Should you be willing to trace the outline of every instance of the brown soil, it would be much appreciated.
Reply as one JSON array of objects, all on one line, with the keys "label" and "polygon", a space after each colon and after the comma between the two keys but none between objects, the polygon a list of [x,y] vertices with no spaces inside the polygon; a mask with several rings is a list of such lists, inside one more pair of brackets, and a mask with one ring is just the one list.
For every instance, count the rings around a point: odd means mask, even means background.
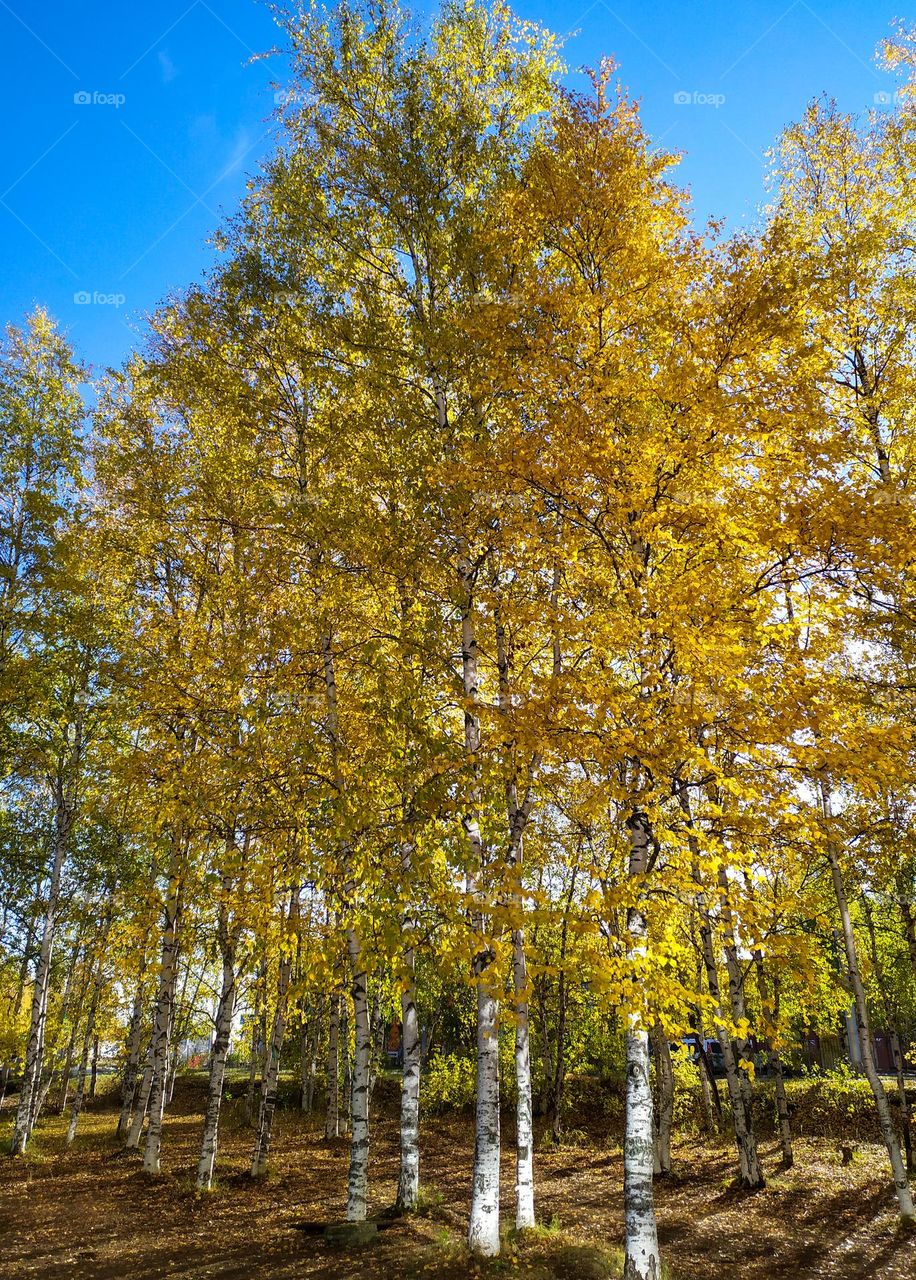
[{"label": "brown soil", "polygon": [[[619,1274],[622,1160],[618,1144],[539,1150],[536,1159],[538,1212],[546,1227],[519,1240],[508,1234],[503,1258],[484,1267],[471,1262],[463,1248],[472,1145],[469,1116],[429,1117],[424,1124],[424,1213],[385,1225],[376,1244],[350,1254],[332,1250],[320,1236],[320,1224],[342,1218],[347,1170],[347,1144],[321,1141],[316,1119],[303,1120],[295,1111],[278,1111],[270,1177],[256,1184],[245,1173],[253,1135],[242,1123],[240,1102],[227,1104],[216,1191],[196,1198],[192,1184],[200,1126],[200,1085],[181,1085],[167,1120],[163,1149],[165,1175],[152,1181],[114,1142],[115,1106],[100,1098],[82,1118],[80,1135],[70,1152],[63,1151],[63,1122],[54,1116],[42,1123],[27,1158],[0,1162],[0,1275],[5,1280],[145,1280],[154,1276],[225,1280],[359,1277],[363,1280],[502,1274],[585,1280]],[[658,1184],[657,1197],[663,1250],[674,1275],[739,1280],[905,1280],[916,1275],[916,1236],[898,1233],[886,1160],[879,1148],[862,1145],[853,1163],[844,1168],[836,1142],[810,1139],[799,1143],[795,1168],[780,1173],[773,1144],[764,1147],[770,1185],[754,1196],[733,1189],[730,1147],[685,1138],[675,1145],[676,1179]],[[374,1125],[371,1169],[372,1211],[379,1213],[393,1201],[397,1174],[397,1129],[390,1105]],[[512,1211],[512,1152],[504,1158],[503,1203]]]}]

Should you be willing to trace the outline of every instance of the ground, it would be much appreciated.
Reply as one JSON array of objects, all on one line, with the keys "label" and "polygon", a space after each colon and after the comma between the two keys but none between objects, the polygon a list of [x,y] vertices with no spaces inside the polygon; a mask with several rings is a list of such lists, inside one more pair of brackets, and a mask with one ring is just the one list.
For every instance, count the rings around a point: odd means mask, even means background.
[{"label": "ground", "polygon": [[[362,1280],[516,1274],[543,1280],[593,1280],[620,1275],[622,1157],[619,1144],[608,1134],[591,1143],[538,1150],[535,1169],[540,1228],[519,1239],[507,1228],[503,1258],[484,1266],[471,1264],[463,1248],[473,1143],[470,1118],[460,1113],[426,1117],[423,1144],[423,1212],[385,1226],[376,1244],[347,1254],[325,1245],[319,1226],[342,1217],[348,1156],[346,1142],[324,1143],[316,1117],[304,1118],[292,1109],[278,1112],[270,1176],[256,1184],[245,1173],[252,1140],[237,1101],[228,1105],[214,1193],[195,1197],[192,1182],[201,1123],[202,1083],[181,1082],[165,1128],[162,1178],[147,1179],[136,1158],[123,1157],[113,1137],[117,1104],[100,1097],[84,1115],[73,1149],[63,1151],[64,1122],[54,1116],[43,1123],[26,1158],[0,1162],[0,1276],[5,1280],[146,1280],[155,1276],[224,1280],[358,1277]],[[916,1275],[916,1235],[898,1232],[885,1155],[875,1146],[860,1142],[852,1163],[844,1168],[836,1140],[800,1140],[794,1169],[780,1172],[774,1144],[762,1145],[769,1178],[767,1189],[752,1196],[735,1191],[730,1145],[685,1138],[675,1143],[676,1178],[656,1187],[662,1249],[674,1277],[727,1277],[731,1280],[901,1280]],[[374,1125],[371,1165],[371,1212],[379,1213],[392,1203],[396,1187],[398,1140],[393,1098],[388,1096]],[[513,1183],[512,1151],[506,1150],[503,1169],[504,1205],[511,1210]]]}]

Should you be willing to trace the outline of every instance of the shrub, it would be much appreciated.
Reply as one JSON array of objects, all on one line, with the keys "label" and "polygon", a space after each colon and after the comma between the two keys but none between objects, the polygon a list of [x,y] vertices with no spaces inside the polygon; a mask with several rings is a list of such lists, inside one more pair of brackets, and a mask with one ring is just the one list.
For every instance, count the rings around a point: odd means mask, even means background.
[{"label": "shrub", "polygon": [[691,1060],[689,1047],[681,1042],[671,1050],[674,1091],[673,1127],[678,1130],[692,1130],[697,1127],[701,1084],[698,1064]]},{"label": "shrub", "polygon": [[437,1053],[431,1058],[424,1073],[421,1094],[424,1104],[433,1111],[441,1111],[447,1108],[466,1108],[474,1102],[476,1083],[476,1067],[473,1059],[465,1056]]}]

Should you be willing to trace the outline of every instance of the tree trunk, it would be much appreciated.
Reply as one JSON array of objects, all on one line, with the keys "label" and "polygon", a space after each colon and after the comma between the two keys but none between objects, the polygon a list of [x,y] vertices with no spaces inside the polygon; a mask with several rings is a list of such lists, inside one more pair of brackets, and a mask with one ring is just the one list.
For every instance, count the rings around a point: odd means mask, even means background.
[{"label": "tree trunk", "polygon": [[303,999],[299,1004],[299,1014],[302,1020],[302,1026],[299,1030],[299,1111],[312,1111],[311,1104],[308,1095],[308,1080],[310,1080],[312,1059],[312,1019],[306,1003]]},{"label": "tree trunk", "polygon": [[[25,1151],[34,1123],[42,1064],[53,948],[56,932],[62,870],[67,853],[74,819],[74,805],[68,794],[63,778],[59,776],[55,784],[55,810],[52,866],[40,948],[36,968],[29,1031],[26,1048],[24,1068],[11,1145],[11,1154],[15,1156]],[[81,732],[78,726],[70,761],[75,766],[79,757]]]},{"label": "tree trunk", "polygon": [[669,1042],[663,1028],[655,1023],[650,1034],[654,1066],[656,1101],[654,1107],[654,1149],[653,1172],[655,1176],[669,1175],[671,1171],[671,1135],[674,1106],[674,1076]]},{"label": "tree trunk", "polygon": [[331,994],[329,1013],[327,1068],[327,1095],[325,1125],[325,1136],[326,1140],[335,1139],[339,1136],[339,1036],[340,994],[336,990]]},{"label": "tree trunk", "polygon": [[[80,946],[79,940],[73,944],[67,968],[67,974],[58,1019],[58,1024],[50,1054],[49,1069],[43,1084],[39,1085],[38,1100],[35,1109],[35,1123],[40,1117],[55,1079],[56,1071],[55,1065],[60,1051],[60,1040],[64,1025],[70,1015],[70,1008],[73,991],[73,986]],[[63,1104],[60,1109],[61,1116],[65,1110],[67,1082],[72,1065],[78,1027],[81,1017],[86,991],[89,985],[89,979],[87,975],[81,984],[76,1009],[71,1019],[71,1027],[62,1075],[63,1079]]]},{"label": "tree trunk", "polygon": [[347,931],[347,941],[352,973],[352,994],[354,1017],[355,1051],[351,1091],[351,1151],[348,1184],[347,1221],[360,1222],[365,1220],[367,1207],[369,1140],[369,1082],[371,1047],[371,1033],[367,992],[367,976],[364,963],[361,942],[351,926]]},{"label": "tree trunk", "polygon": [[138,980],[133,1004],[126,1046],[126,1054],[124,1070],[122,1078],[122,1100],[117,1129],[117,1136],[122,1137],[129,1129],[136,1090],[142,1040],[142,1028],[144,985],[142,975]]},{"label": "tree trunk", "polygon": [[906,1096],[904,1064],[901,1044],[899,1011],[890,996],[878,950],[872,910],[867,897],[864,897],[864,912],[869,938],[873,968],[879,990],[886,1023],[891,1035],[892,1054],[894,1059],[899,1099],[901,1128],[907,1173],[913,1172],[913,1149],[909,1108]]},{"label": "tree trunk", "polygon": [[500,1108],[498,1030],[498,1004],[489,970],[495,958],[492,952],[478,954],[475,960],[477,1003],[477,1058],[474,1167],[469,1236],[471,1253],[484,1257],[498,1255],[500,1247],[499,1227],[500,1191]]},{"label": "tree trunk", "polygon": [[352,1116],[352,1097],[353,1079],[352,1062],[350,1051],[349,1008],[345,997],[341,1005],[339,1043],[342,1065],[342,1086],[343,1108],[348,1125]]},{"label": "tree trunk", "polygon": [[230,1047],[232,1026],[235,1010],[237,989],[236,976],[236,951],[240,928],[230,929],[227,908],[221,909],[220,938],[222,957],[222,980],[215,1021],[213,1046],[210,1057],[207,1101],[204,1120],[201,1150],[196,1177],[196,1187],[199,1192],[209,1191],[212,1187],[218,1143],[219,1120],[224,1087],[226,1064]]},{"label": "tree trunk", "polygon": [[[916,1217],[913,1201],[886,1094],[875,1064],[865,990],[859,966],[856,942],[838,854],[834,842],[829,839],[827,848],[833,886],[839,912],[846,954],[848,975],[854,996],[863,1067],[874,1097],[880,1128],[891,1166],[901,1219],[910,1224]],[[831,819],[827,785],[821,782],[821,799],[825,819]]]},{"label": "tree trunk", "polygon": [[[753,1091],[751,1079],[741,1062],[750,1060],[751,1052],[747,1040],[726,1033],[725,1037],[731,1045],[731,1056],[727,1055],[723,1044],[723,1054],[733,1111],[737,1102],[740,1114],[736,1111],[736,1135],[743,1134],[739,1141],[739,1149],[743,1149],[747,1168],[746,1186],[750,1189],[760,1188],[766,1185],[753,1130]],[[724,868],[720,868],[718,875],[722,920],[725,942],[724,948],[729,991],[729,1005],[733,1025],[740,1026],[746,1019],[743,973],[739,961],[733,918],[728,899],[729,886]],[[713,958],[714,982],[709,977],[709,969],[712,944],[712,926],[707,913],[701,921],[701,931],[708,923],[708,936],[703,940],[710,991],[719,1007],[718,974]],[[720,1043],[723,1043],[722,1025],[720,1021]],[[730,1069],[730,1060],[734,1067],[734,1079]]]},{"label": "tree trunk", "polygon": [[792,1167],[794,1160],[790,1119],[781,1058],[774,1046],[774,1037],[778,1032],[779,1008],[779,983],[778,976],[774,981],[773,995],[771,1000],[762,954],[758,949],[754,955],[761,1005],[766,1029],[765,1050],[769,1067],[774,1077],[776,1105],[783,1165],[787,1168]]},{"label": "tree trunk", "polygon": [[[396,1204],[403,1211],[414,1211],[417,1207],[419,1191],[419,1142],[420,1044],[419,1025],[416,1001],[415,950],[410,942],[405,950],[405,984],[401,994],[401,1032],[402,1070],[400,1108],[400,1161],[399,1180]],[[407,921],[407,937],[411,936],[409,930],[413,922]]]},{"label": "tree trunk", "polygon": [[97,1087],[98,1062],[99,1054],[99,1037],[95,1036],[93,1044],[90,1079],[90,1086],[89,1095],[92,1100],[96,1097]]},{"label": "tree trunk", "polygon": [[[63,1116],[66,1110],[69,1092],[70,1076],[74,1059],[79,1024],[81,1020],[88,980],[88,975],[83,981],[77,1003],[65,1053],[57,1105],[59,1115]],[[49,1078],[46,1093],[51,1082]],[[39,1115],[41,1109],[39,1103]]]},{"label": "tree trunk", "polygon": [[[481,908],[474,907],[471,922],[477,937],[472,969],[476,992],[476,1038],[477,1054],[474,1161],[468,1242],[472,1254],[485,1257],[499,1255],[500,1166],[501,1141],[498,1042],[498,1002],[492,969],[496,956],[486,940],[488,922]],[[469,899],[474,900],[487,867],[487,854],[480,827],[482,792],[479,760],[481,733],[478,705],[479,695],[478,651],[474,622],[474,598],[476,569],[464,555],[458,564],[462,593],[461,637],[463,693],[465,698],[464,721],[464,745],[470,767],[468,803],[462,820],[474,867],[467,884]]]},{"label": "tree trunk", "polygon": [[191,1000],[187,1001],[187,989],[191,971],[191,958],[189,955],[180,998],[173,1006],[174,1011],[170,1039],[171,1046],[167,1078],[166,1106],[171,1105],[180,1061],[181,1047],[187,1040],[189,1028],[192,1022],[203,976],[203,969],[200,973]]},{"label": "tree trunk", "polygon": [[81,1113],[85,1094],[86,1079],[91,1045],[98,1042],[95,1036],[95,1026],[102,984],[102,967],[103,961],[100,956],[98,973],[96,977],[86,1025],[76,1090],[72,1107],[65,1143],[68,1148],[72,1145],[76,1135],[79,1117]]},{"label": "tree trunk", "polygon": [[139,1150],[140,1140],[145,1120],[148,1112],[153,1073],[152,1050],[151,1043],[147,1053],[147,1059],[137,1092],[136,1105],[125,1145],[125,1149],[130,1151]]},{"label": "tree trunk", "polygon": [[267,974],[266,961],[261,961],[255,985],[255,1003],[252,1020],[248,1084],[246,1093],[245,1114],[246,1123],[251,1126],[255,1120],[254,1106],[255,1090],[258,1069],[266,1043],[266,990]]},{"label": "tree trunk", "polygon": [[379,1071],[382,1063],[384,1047],[385,1023],[382,1013],[381,1001],[377,989],[371,1005],[370,1028],[371,1045],[369,1081],[369,1098],[370,1110]]},{"label": "tree trunk", "polygon": [[555,1027],[548,1014],[547,1002],[549,997],[549,987],[546,976],[542,974],[535,977],[532,984],[535,1010],[539,1028],[541,1059],[543,1068],[541,1078],[536,1111],[537,1116],[550,1116],[552,1092],[555,1073],[554,1041]]},{"label": "tree trunk", "polygon": [[[696,899],[702,957],[715,1020],[717,1037],[722,1051],[738,1155],[740,1184],[747,1189],[758,1189],[766,1185],[753,1129],[752,1098],[749,1079],[739,1065],[736,1048],[725,1022],[714,943],[713,924],[702,885],[698,841],[692,830],[693,822],[689,801],[685,789],[681,788],[679,795],[680,806],[686,817],[688,829],[688,843],[693,861],[693,877],[697,888]],[[737,1006],[743,1008],[741,994],[729,971],[730,993]],[[734,941],[730,938],[726,945],[727,956],[733,949]]]},{"label": "tree trunk", "polygon": [[741,1185],[749,1190],[764,1187],[765,1182],[753,1129],[750,1092],[746,1087],[746,1076],[739,1066],[734,1044],[724,1022],[719,982],[714,950],[712,922],[701,896],[698,900],[701,942],[710,996],[714,1004],[713,1015],[716,1021],[717,1038],[721,1047],[738,1154]]},{"label": "tree trunk", "polygon": [[149,1118],[143,1164],[145,1173],[159,1175],[162,1128],[166,1098],[168,1058],[178,964],[179,931],[182,913],[184,838],[177,830],[172,836],[172,852],[166,900],[158,990],[154,1012],[151,1048],[152,1071],[149,1098]]},{"label": "tree trunk", "polygon": [[[626,1103],[624,1149],[625,1280],[661,1280],[661,1261],[658,1243],[653,1187],[654,1128],[649,1056],[649,1037],[637,1013],[630,1013],[625,1038],[626,1056]],[[629,875],[637,886],[648,871],[651,838],[648,820],[644,813],[637,811],[632,814],[627,823],[630,840]],[[645,918],[640,908],[634,904],[627,911],[628,955],[636,961],[646,955],[648,930]]]},{"label": "tree trunk", "polygon": [[[701,1097],[707,1132],[711,1133],[717,1128],[724,1127],[724,1114],[717,1084],[710,1065],[705,1045],[705,1029],[699,1006],[691,1006],[691,1029],[696,1039],[697,1047],[697,1064],[701,1087]],[[702,955],[698,960],[698,980],[697,989],[700,990],[700,978],[704,970]]]},{"label": "tree trunk", "polygon": [[527,971],[523,928],[513,929],[513,967],[515,1018],[515,1063],[517,1087],[516,1126],[516,1227],[520,1230],[535,1226],[534,1198],[532,1098],[529,1033],[529,1010],[527,996]]},{"label": "tree trunk", "polygon": [[558,1000],[555,1055],[553,1066],[553,1076],[548,1113],[552,1140],[556,1143],[560,1141],[563,1131],[563,1112],[566,1072],[566,1043],[568,1000],[568,986],[566,964],[569,917],[575,890],[577,872],[575,867],[571,874],[561,929],[558,983]]},{"label": "tree trunk", "polygon": [[[532,1100],[529,1029],[528,983],[523,920],[524,908],[522,865],[524,832],[534,800],[530,785],[523,802],[519,804],[515,744],[509,743],[510,763],[505,786],[508,826],[507,862],[512,874],[512,903],[520,921],[512,931],[512,952],[515,1028],[515,1067],[517,1092],[516,1115],[516,1228],[522,1230],[535,1226],[534,1197]],[[497,609],[495,620],[497,661],[499,676],[499,707],[504,716],[511,712],[511,684],[512,652],[500,614]],[[532,770],[538,766],[536,756],[532,763]]]},{"label": "tree trunk", "polygon": [[[289,986],[292,974],[293,952],[288,949],[282,953],[278,969],[277,999],[270,1039],[267,1046],[255,1144],[250,1174],[253,1178],[262,1177],[266,1173],[272,1136],[272,1125],[276,1106],[280,1059],[285,1032]],[[295,887],[291,895],[288,916],[288,927],[291,932],[299,933],[299,888]]]},{"label": "tree trunk", "polygon": [[913,891],[913,877],[911,873],[906,875],[901,871],[897,878],[898,903],[904,928],[904,933],[912,970],[912,978],[916,981],[916,912],[914,912]]}]

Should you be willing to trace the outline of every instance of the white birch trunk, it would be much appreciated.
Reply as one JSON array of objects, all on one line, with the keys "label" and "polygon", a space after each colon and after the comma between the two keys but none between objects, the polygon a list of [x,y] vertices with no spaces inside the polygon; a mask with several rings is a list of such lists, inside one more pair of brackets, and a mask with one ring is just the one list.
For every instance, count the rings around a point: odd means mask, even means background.
[{"label": "white birch trunk", "polygon": [[744,1072],[740,1069],[734,1043],[725,1024],[723,1015],[721,993],[715,956],[712,921],[702,894],[698,898],[700,936],[709,992],[713,1005],[713,1013],[716,1023],[716,1034],[721,1048],[733,1121],[735,1139],[739,1163],[740,1184],[749,1190],[764,1187],[765,1181],[753,1129],[750,1093]]},{"label": "white birch trunk", "polygon": [[409,948],[405,957],[408,975],[407,984],[401,995],[402,1049],[402,1070],[400,1112],[400,1164],[397,1207],[406,1212],[416,1210],[419,1193],[419,1110],[421,1061],[419,1023],[416,1002],[415,960],[413,948]]},{"label": "white birch trunk", "polygon": [[[13,1156],[24,1153],[30,1137],[37,1109],[46,1025],[52,955],[56,932],[62,869],[67,854],[74,817],[74,807],[68,796],[64,778],[58,777],[55,786],[55,814],[52,865],[40,949],[36,967],[33,996],[22,1083],[19,1096],[10,1152]],[[81,744],[81,735],[79,727],[71,754],[71,765],[76,768]]]},{"label": "white birch trunk", "polygon": [[367,1211],[369,1141],[369,1099],[371,1043],[371,1033],[367,989],[367,976],[364,964],[361,943],[353,927],[347,929],[347,942],[352,972],[352,995],[354,1015],[355,1050],[351,1092],[351,1141],[346,1218],[350,1222],[361,1222],[365,1220]]},{"label": "white birch trunk", "polygon": [[516,1227],[520,1230],[535,1226],[533,1155],[534,1140],[532,1114],[532,1093],[529,1036],[529,1009],[527,997],[527,971],[523,928],[513,930],[513,968],[515,999],[515,1064],[517,1087],[516,1121],[517,1125],[516,1154]]},{"label": "white birch trunk", "polygon": [[100,957],[99,964],[99,971],[96,977],[86,1025],[76,1088],[65,1143],[66,1147],[70,1147],[75,1139],[80,1115],[84,1101],[87,1071],[90,1050],[95,1034],[95,1026],[102,982],[101,970],[102,962]]},{"label": "white birch trunk", "polygon": [[153,1073],[152,1050],[151,1044],[147,1052],[147,1059],[137,1092],[136,1104],[125,1145],[125,1150],[138,1152],[144,1123],[148,1112]]},{"label": "white birch trunk", "polygon": [[[625,1280],[661,1280],[661,1261],[658,1243],[653,1186],[654,1129],[649,1057],[649,1037],[637,1014],[630,1014],[625,1038],[626,1056],[626,1104],[624,1150]],[[639,880],[647,873],[649,862],[650,832],[647,816],[638,811],[627,820],[630,842],[629,875]],[[645,918],[638,906],[632,906],[627,912],[628,952],[634,958],[644,957],[647,949],[647,926]]]},{"label": "white birch trunk", "polygon": [[500,1109],[498,1031],[498,1005],[488,970],[492,962],[492,953],[476,957],[477,979],[477,1056],[474,1167],[469,1236],[469,1244],[472,1254],[483,1257],[498,1256],[500,1249],[499,1221],[500,1209]]},{"label": "white birch trunk", "polygon": [[[57,1072],[55,1064],[60,1055],[59,1047],[63,1026],[69,1016],[73,990],[73,984],[80,946],[78,941],[72,948],[62,1000],[58,1018],[58,1025],[51,1051],[49,1070],[43,1084],[40,1088],[37,1106],[35,1110],[35,1121],[41,1116]],[[63,1115],[66,1105],[66,1089],[75,1050],[77,1028],[81,1018],[85,993],[89,985],[88,977],[81,985],[76,1009],[71,1019],[71,1030],[68,1040],[61,1075],[63,1083],[60,1114]]]},{"label": "white birch trunk", "polygon": [[224,1086],[226,1063],[230,1047],[232,1024],[236,1002],[235,938],[224,926],[222,944],[222,982],[215,1020],[214,1041],[210,1059],[207,1100],[203,1130],[201,1152],[197,1168],[196,1187],[199,1192],[209,1191],[212,1187],[218,1143],[219,1120]]},{"label": "white birch trunk", "polygon": [[[520,923],[513,929],[512,942],[515,1030],[514,1060],[517,1090],[516,1117],[516,1228],[522,1230],[535,1226],[534,1193],[532,1099],[529,1033],[529,1013],[524,926]],[[522,854],[524,833],[533,804],[533,794],[529,786],[523,802],[519,805],[515,746],[511,743],[509,767],[505,785],[508,825],[507,861],[512,877],[512,901],[516,912],[521,918],[524,908],[522,885]],[[511,655],[503,623],[498,610],[495,621],[500,711],[506,716],[511,709]],[[530,768],[536,769],[539,759],[535,757]]]},{"label": "white birch trunk", "polygon": [[137,1090],[137,1080],[141,1051],[144,984],[142,977],[138,981],[133,1003],[129,1031],[127,1039],[125,1064],[122,1082],[122,1102],[117,1129],[117,1136],[121,1137],[130,1127],[135,1094]]},{"label": "white birch trunk", "polygon": [[[477,1054],[474,1163],[468,1240],[472,1254],[487,1257],[499,1255],[500,1169],[501,1142],[498,1043],[498,1003],[491,969],[496,957],[484,938],[488,923],[482,910],[474,908],[471,919],[479,942],[472,966],[476,992],[476,1038]],[[479,757],[481,734],[478,705],[479,693],[478,651],[473,615],[475,568],[464,555],[458,564],[462,591],[461,639],[462,655],[462,681],[465,700],[464,721],[464,745],[470,764],[470,787],[463,823],[475,870],[468,878],[468,896],[475,899],[488,861],[480,827],[481,789]]]},{"label": "white birch trunk", "polygon": [[[272,1125],[276,1106],[280,1059],[285,1032],[289,987],[292,973],[293,953],[290,948],[283,952],[278,971],[277,1000],[270,1038],[267,1046],[255,1143],[250,1175],[255,1179],[266,1174],[272,1135]],[[298,933],[299,915],[299,891],[297,887],[291,894],[287,926]]]},{"label": "white birch trunk", "polygon": [[169,1043],[178,967],[179,930],[182,911],[182,838],[177,831],[173,836],[172,853],[166,902],[158,991],[154,1013],[151,1049],[151,1081],[149,1097],[149,1118],[143,1163],[145,1173],[158,1176],[160,1170],[161,1138],[166,1096]]},{"label": "white birch trunk", "polygon": [[[738,1157],[740,1184],[747,1189],[758,1189],[766,1185],[753,1128],[752,1099],[749,1078],[739,1065],[738,1054],[725,1020],[715,950],[713,923],[702,884],[698,840],[691,831],[693,824],[691,809],[686,790],[682,788],[678,798],[688,824],[688,843],[693,861],[693,876],[697,889],[696,899],[702,956],[718,1039],[722,1052]],[[730,994],[734,1011],[743,1007],[739,984],[731,981],[733,975],[730,971]],[[733,939],[729,939],[726,947],[727,955],[734,950]]]},{"label": "white birch trunk", "polygon": [[[738,1025],[746,1018],[743,971],[738,958],[738,950],[733,917],[729,902],[729,883],[723,866],[718,874],[722,921],[725,940],[725,956],[729,990],[729,1003],[733,1024]],[[764,1187],[765,1181],[753,1129],[753,1089],[751,1080],[746,1070],[740,1064],[741,1060],[748,1061],[751,1055],[750,1047],[746,1039],[735,1037],[732,1042],[737,1076],[737,1083],[743,1115],[749,1174],[748,1186],[753,1189]]]},{"label": "white birch trunk", "polygon": [[[416,923],[411,911],[407,909],[402,918],[402,929],[406,943],[404,951],[404,987],[401,993],[401,1052],[402,1060],[400,1106],[400,1166],[396,1207],[404,1212],[412,1212],[417,1208],[419,1192],[419,1114],[421,1055],[419,1024],[416,1000],[416,953],[413,941]],[[408,892],[412,891],[410,883],[414,849],[411,841],[405,841],[401,853],[402,879]]]},{"label": "white birch trunk", "polygon": [[[912,1224],[916,1218],[916,1213],[906,1171],[885,1090],[876,1066],[865,990],[858,959],[857,947],[840,862],[835,844],[831,839],[828,843],[828,857],[836,900],[840,917],[847,962],[847,970],[855,1001],[855,1011],[861,1049],[863,1069],[873,1094],[882,1137],[889,1157],[900,1216],[904,1223]],[[831,816],[827,786],[821,784],[821,797],[824,815],[828,822]]]}]

